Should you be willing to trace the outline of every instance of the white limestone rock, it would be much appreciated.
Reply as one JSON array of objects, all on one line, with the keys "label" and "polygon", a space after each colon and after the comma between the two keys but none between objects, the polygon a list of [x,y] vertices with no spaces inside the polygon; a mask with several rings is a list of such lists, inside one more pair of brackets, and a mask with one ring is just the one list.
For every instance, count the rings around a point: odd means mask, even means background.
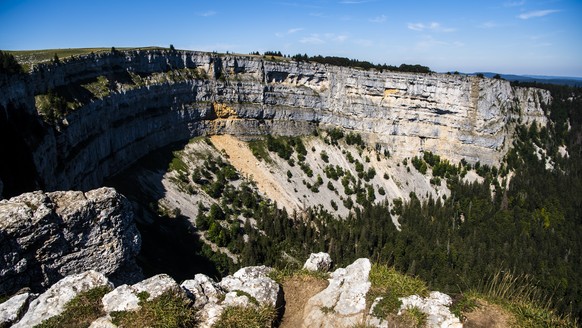
[{"label": "white limestone rock", "polygon": [[219,285],[223,290],[230,292],[241,291],[248,294],[261,304],[268,304],[275,307],[281,302],[280,297],[280,285],[267,275],[274,269],[264,266],[255,266],[242,268],[232,275],[223,278]]},{"label": "white limestone rock", "polygon": [[61,314],[64,310],[67,303],[80,293],[101,286],[113,286],[104,275],[95,271],[91,270],[83,273],[67,276],[56,283],[30,303],[29,309],[19,322],[12,327],[15,328],[25,328],[32,327],[51,317]]},{"label": "white limestone rock", "polygon": [[331,275],[328,287],[321,292],[312,297],[307,303],[304,309],[303,322],[303,327],[349,327],[363,322],[365,316],[366,300],[366,295],[371,285],[369,281],[369,273],[371,269],[371,262],[367,259],[361,258],[345,268],[340,268],[334,271]]},{"label": "white limestone rock", "polygon": [[194,306],[199,309],[197,314],[198,316],[201,328],[209,328],[216,322],[224,310],[225,307],[222,301],[225,297],[225,291],[213,280],[209,277],[203,274],[196,274],[193,279],[182,282],[181,286],[188,296],[194,300]]},{"label": "white limestone rock", "polygon": [[29,292],[24,292],[13,296],[4,302],[0,304],[0,327],[7,327],[16,322],[27,308],[30,302],[36,295],[32,294]]},{"label": "white limestone rock", "polygon": [[224,298],[225,293],[219,285],[218,283],[217,283],[209,277],[203,274],[196,274],[194,279],[186,280],[180,284],[181,288],[185,290],[187,295],[194,300],[194,306],[198,308],[202,307],[208,303],[217,303]]},{"label": "white limestone rock", "polygon": [[324,252],[318,253],[312,253],[304,264],[303,269],[310,271],[328,272],[331,267],[332,263],[331,258],[329,254]]},{"label": "white limestone rock", "polygon": [[417,308],[428,316],[427,321],[427,327],[436,328],[461,328],[462,324],[456,316],[450,312],[450,305],[452,304],[452,300],[450,296],[437,291],[434,291],[430,293],[429,297],[425,298],[415,295],[407,296],[409,297],[400,298],[402,304],[399,311],[400,314],[407,309],[416,307]]},{"label": "white limestone rock", "polygon": [[112,319],[110,315],[106,315],[106,316],[101,317],[92,322],[89,328],[117,328],[117,325],[113,324]]},{"label": "white limestone rock", "polygon": [[160,274],[147,279],[133,285],[123,285],[116,288],[112,291],[103,296],[102,301],[105,312],[109,313],[115,311],[134,311],[139,309],[139,294],[145,291],[148,295],[147,300],[152,300],[158,297],[168,290],[180,290],[178,285],[172,278],[165,274]]}]

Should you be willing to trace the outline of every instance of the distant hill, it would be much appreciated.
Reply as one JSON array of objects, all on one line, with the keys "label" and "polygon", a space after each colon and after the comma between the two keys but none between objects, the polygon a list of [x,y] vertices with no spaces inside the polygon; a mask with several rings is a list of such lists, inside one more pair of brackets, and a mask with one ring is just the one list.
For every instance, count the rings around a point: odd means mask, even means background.
[{"label": "distant hill", "polygon": [[[574,86],[582,86],[582,77],[574,77],[552,76],[530,75],[523,75],[503,74],[499,73],[499,75],[504,79],[509,81],[530,82],[534,82],[552,84]],[[467,75],[475,75],[480,73],[487,77],[491,78],[498,74],[498,73],[488,72],[475,72]]]}]

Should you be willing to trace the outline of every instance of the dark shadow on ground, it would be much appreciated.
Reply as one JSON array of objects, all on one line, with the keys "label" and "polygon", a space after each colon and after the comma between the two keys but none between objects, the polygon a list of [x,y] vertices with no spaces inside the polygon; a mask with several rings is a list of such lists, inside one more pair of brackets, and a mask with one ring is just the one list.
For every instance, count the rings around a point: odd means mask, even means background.
[{"label": "dark shadow on ground", "polygon": [[195,228],[189,221],[187,217],[181,216],[174,218],[162,217],[156,212],[154,204],[163,197],[164,189],[162,182],[163,174],[167,171],[173,156],[173,152],[183,149],[186,141],[159,149],[140,159],[132,166],[106,181],[104,185],[113,187],[128,198],[133,206],[137,225],[142,237],[142,245],[140,253],[137,258],[138,263],[147,277],[162,273],[168,274],[179,282],[188,279],[193,279],[195,274],[202,273],[214,278],[220,278],[221,276],[214,263],[202,255],[201,247],[202,243],[195,232]]}]

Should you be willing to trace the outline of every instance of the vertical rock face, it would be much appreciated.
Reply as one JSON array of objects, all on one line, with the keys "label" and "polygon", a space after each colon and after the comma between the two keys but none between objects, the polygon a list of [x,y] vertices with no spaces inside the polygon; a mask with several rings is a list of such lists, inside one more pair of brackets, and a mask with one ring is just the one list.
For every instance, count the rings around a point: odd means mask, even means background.
[{"label": "vertical rock face", "polygon": [[[58,65],[39,65],[30,75],[0,82],[0,121],[14,132],[13,140],[21,140],[28,150],[39,184],[47,189],[93,188],[99,185],[103,179],[119,171],[140,157],[159,147],[197,135],[226,133],[249,137],[269,133],[292,135],[309,133],[317,126],[354,129],[368,136],[371,142],[383,143],[395,156],[414,156],[423,150],[429,150],[455,161],[464,158],[471,162],[497,164],[510,143],[514,121],[546,123],[542,107],[552,99],[547,91],[529,88],[512,88],[507,81],[441,74],[421,74],[369,71],[318,64],[268,60],[242,56],[223,56],[197,52],[135,51],[125,53],[90,55]],[[107,77],[111,91],[102,98],[78,96],[80,107],[69,113],[58,129],[43,125],[36,115],[35,96],[64,88],[84,90],[82,86],[100,77]],[[22,112],[34,119],[17,119]]]},{"label": "vertical rock face", "polygon": [[362,258],[357,260],[352,264],[344,268],[340,268],[333,272],[329,280],[329,285],[326,289],[312,297],[307,303],[304,309],[304,317],[302,327],[351,327],[363,322],[365,316],[366,302],[366,296],[370,288],[371,284],[368,278],[371,268],[371,264],[369,259]]},{"label": "vertical rock face", "polygon": [[35,289],[46,288],[65,276],[91,270],[95,270],[113,278],[131,279],[139,277],[141,273],[135,262],[134,257],[140,251],[141,239],[135,225],[130,203],[112,188],[101,188],[84,193],[72,191],[46,193],[40,192],[26,193],[10,199],[0,201],[0,294],[8,294],[26,286]]}]

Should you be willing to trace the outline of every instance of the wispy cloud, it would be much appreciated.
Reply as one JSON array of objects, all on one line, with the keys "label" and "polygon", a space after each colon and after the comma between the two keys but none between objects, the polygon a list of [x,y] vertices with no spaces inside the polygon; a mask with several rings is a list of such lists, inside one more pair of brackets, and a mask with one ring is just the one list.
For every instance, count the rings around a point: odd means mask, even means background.
[{"label": "wispy cloud", "polygon": [[217,12],[212,10],[208,10],[210,11],[206,11],[204,12],[198,13],[198,16],[207,17],[213,16],[217,14]]},{"label": "wispy cloud", "polygon": [[317,34],[311,34],[310,36],[301,38],[299,41],[300,43],[309,44],[322,44],[326,42]]},{"label": "wispy cloud", "polygon": [[420,23],[408,23],[408,28],[415,31],[424,31],[426,30],[440,32],[452,32],[456,30],[457,29],[444,27],[439,23],[437,22],[432,22],[428,24]]},{"label": "wispy cloud", "polygon": [[480,28],[489,29],[499,27],[501,26],[497,23],[493,21],[488,21],[483,23],[477,26]]},{"label": "wispy cloud", "polygon": [[376,17],[375,17],[369,20],[370,22],[375,23],[382,23],[386,22],[387,18],[385,15],[381,15]]},{"label": "wispy cloud", "polygon": [[285,32],[279,32],[275,33],[276,36],[282,38],[280,37],[285,37],[285,36],[294,34],[303,30],[305,29],[303,28],[293,28],[289,29]]},{"label": "wispy cloud", "polygon": [[526,12],[519,15],[517,17],[523,20],[526,20],[532,18],[542,17],[561,11],[559,10],[550,9],[548,10],[542,10]]},{"label": "wispy cloud", "polygon": [[312,34],[306,37],[301,38],[299,41],[300,43],[309,44],[322,44],[330,42],[342,43],[349,39],[349,36],[344,34],[326,33],[322,35],[315,33],[317,34]]},{"label": "wispy cloud", "polygon": [[506,7],[517,7],[522,6],[526,4],[526,1],[524,0],[520,0],[522,1],[509,1],[504,3],[503,6]]}]

